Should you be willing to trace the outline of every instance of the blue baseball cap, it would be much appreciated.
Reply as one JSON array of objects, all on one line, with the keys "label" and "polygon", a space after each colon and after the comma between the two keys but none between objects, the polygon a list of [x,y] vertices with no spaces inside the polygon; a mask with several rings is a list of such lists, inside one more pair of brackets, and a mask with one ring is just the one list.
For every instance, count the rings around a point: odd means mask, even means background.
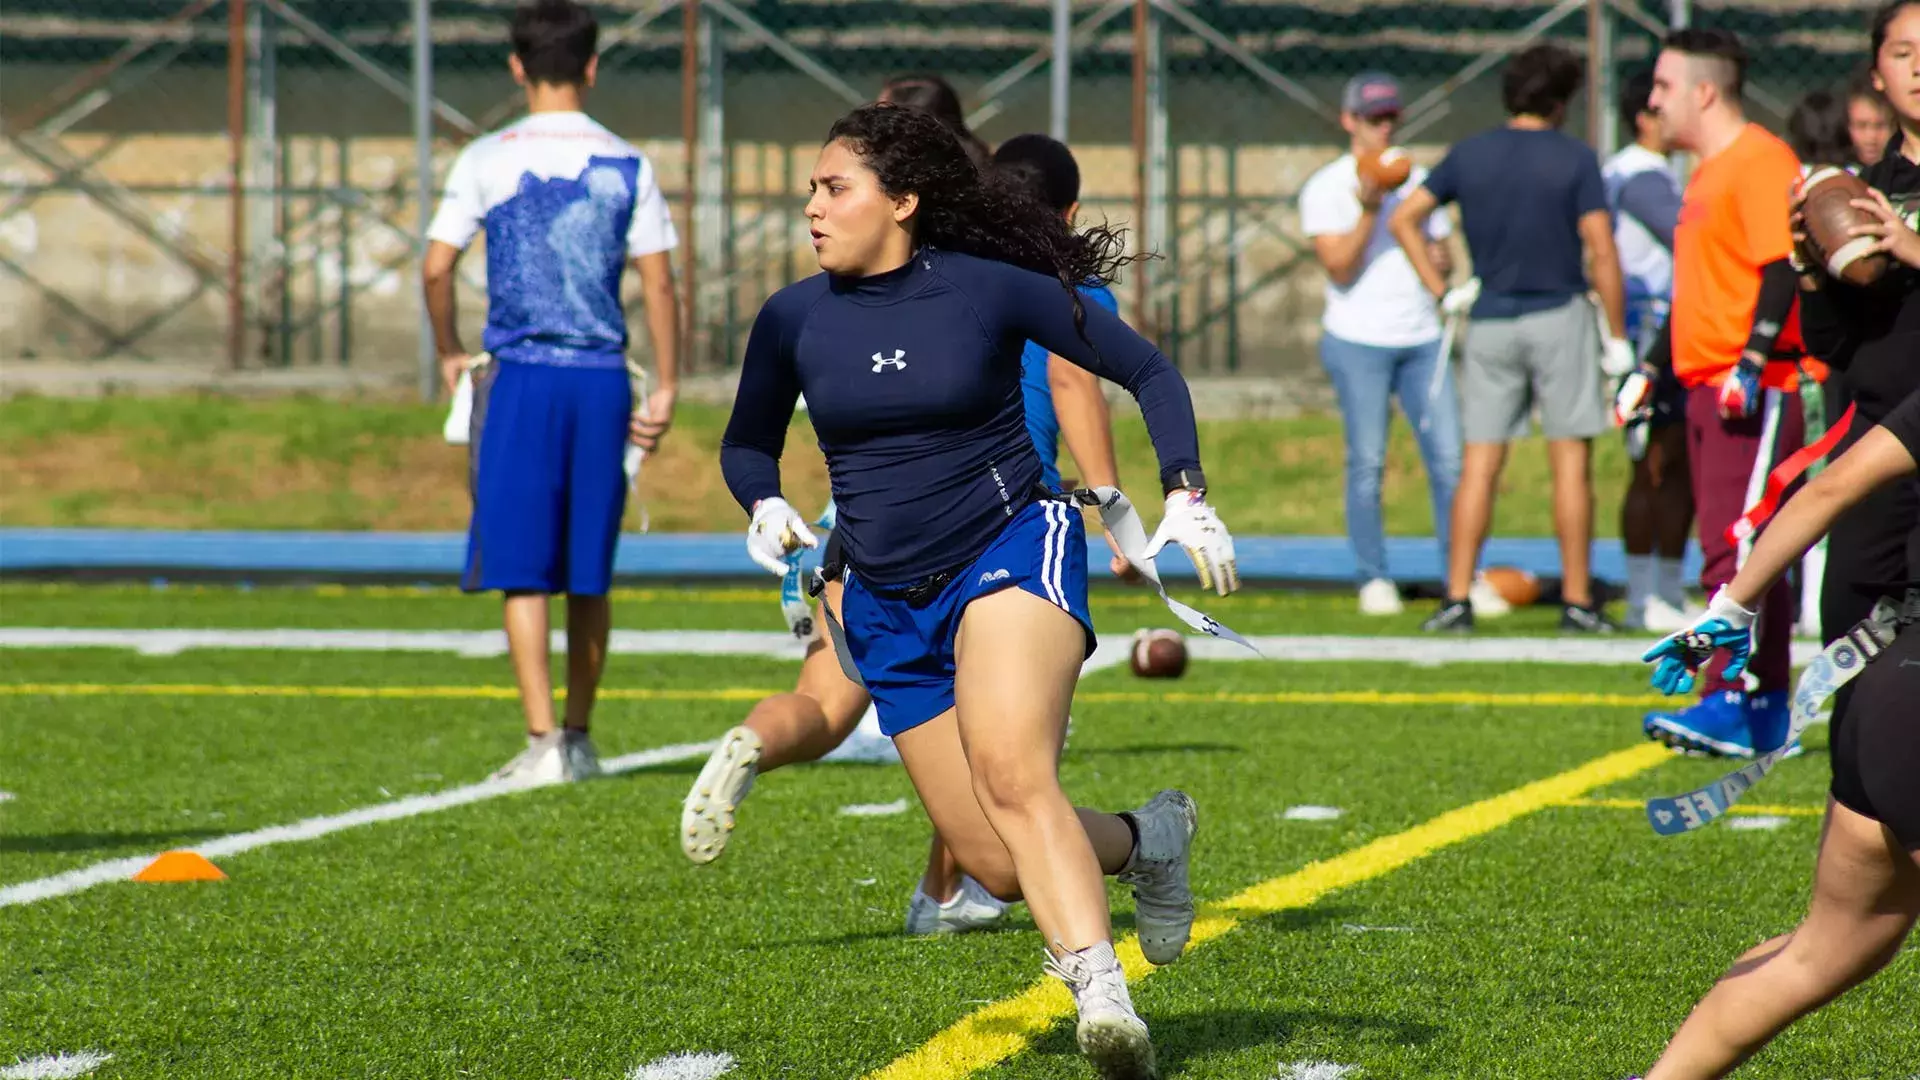
[{"label": "blue baseball cap", "polygon": [[1366,118],[1402,113],[1401,91],[1398,81],[1385,73],[1369,72],[1357,75],[1348,81],[1342,93],[1341,106],[1344,111]]}]

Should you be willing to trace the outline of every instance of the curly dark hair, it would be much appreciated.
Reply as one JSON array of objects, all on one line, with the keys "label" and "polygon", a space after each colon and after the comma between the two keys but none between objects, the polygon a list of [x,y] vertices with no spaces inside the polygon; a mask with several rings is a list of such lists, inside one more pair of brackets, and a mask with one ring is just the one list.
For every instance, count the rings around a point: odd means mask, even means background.
[{"label": "curly dark hair", "polygon": [[833,124],[826,142],[842,141],[875,175],[889,196],[917,195],[918,205],[913,224],[915,239],[920,244],[1004,262],[1056,278],[1073,295],[1075,326],[1083,326],[1084,312],[1076,286],[1112,283],[1120,268],[1145,256],[1125,253],[1124,232],[1102,224],[1076,230],[1022,182],[995,169],[979,170],[949,127],[923,110],[890,103],[874,103],[857,108]]}]

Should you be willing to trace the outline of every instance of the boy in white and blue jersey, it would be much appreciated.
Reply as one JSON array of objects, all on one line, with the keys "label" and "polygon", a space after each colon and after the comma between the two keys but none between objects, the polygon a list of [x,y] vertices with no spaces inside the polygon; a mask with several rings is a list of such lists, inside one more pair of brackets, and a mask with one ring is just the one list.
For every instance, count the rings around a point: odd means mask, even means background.
[{"label": "boy in white and blue jersey", "polygon": [[[590,12],[572,0],[541,0],[521,6],[512,17],[510,70],[527,92],[528,116],[465,147],[451,170],[444,199],[431,224],[423,273],[427,304],[448,387],[474,364],[461,343],[456,320],[453,270],[464,248],[485,232],[489,299],[483,347],[490,361],[477,367],[470,447],[473,507],[463,588],[505,593],[504,620],[527,723],[529,746],[495,777],[546,780],[590,777],[599,768],[587,731],[611,623],[607,594],[628,484],[623,464],[629,441],[650,450],[671,424],[677,378],[677,317],[669,254],[677,239],[652,167],[643,154],[580,111],[596,73],[597,24]],[[634,401],[626,356],[628,337],[619,284],[629,261],[639,272],[659,381],[646,402]],[[568,693],[564,731],[556,731],[548,662],[548,598],[559,592],[568,596]]]},{"label": "boy in white and blue jersey", "polygon": [[1669,347],[1664,337],[1673,287],[1673,244],[1682,202],[1682,185],[1668,158],[1669,148],[1657,117],[1648,109],[1653,82],[1650,70],[1626,80],[1617,105],[1622,123],[1635,133],[1635,141],[1610,157],[1601,170],[1625,284],[1626,332],[1642,362],[1656,373],[1645,416],[1629,423],[1625,432],[1635,469],[1620,512],[1627,567],[1627,627],[1672,633],[1690,622],[1681,564],[1693,521],[1693,497],[1685,432],[1685,391],[1673,373],[1671,364],[1652,355]]}]

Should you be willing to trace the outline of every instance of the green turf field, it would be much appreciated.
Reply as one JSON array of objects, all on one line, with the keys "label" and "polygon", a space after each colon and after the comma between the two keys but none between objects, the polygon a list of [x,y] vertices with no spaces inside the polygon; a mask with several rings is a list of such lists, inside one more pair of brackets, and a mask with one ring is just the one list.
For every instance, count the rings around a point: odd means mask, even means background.
[{"label": "green turf field", "polygon": [[[1038,983],[1041,943],[1020,907],[1006,930],[934,941],[898,932],[928,833],[899,768],[813,765],[767,775],[756,786],[729,854],[710,868],[685,863],[674,840],[679,804],[700,760],[684,749],[615,777],[512,794],[219,857],[227,882],[161,885],[118,881],[0,910],[0,1066],[55,1053],[110,1053],[99,1078],[373,1077],[622,1080],[673,1054],[730,1055],[736,1077],[1089,1077]],[[1207,941],[1134,987],[1169,1078],[1514,1078],[1618,1080],[1646,1067],[1689,1006],[1737,952],[1794,924],[1804,907],[1826,778],[1825,731],[1748,798],[1746,824],[1665,840],[1648,830],[1636,801],[1705,783],[1721,768],[1638,748],[1644,673],[1632,667],[1380,663],[1198,663],[1181,683],[1149,683],[1110,669],[1083,682],[1063,779],[1078,801],[1119,810],[1170,784],[1189,789],[1202,809],[1194,885],[1209,902]],[[437,654],[196,650],[167,658],[124,650],[0,650],[0,885],[0,890],[120,859],[471,785],[518,749],[518,722],[505,660]],[[493,625],[494,605],[439,591],[0,588],[0,622],[10,626],[476,628]],[[787,686],[795,665],[764,657],[615,656],[595,733],[604,758],[714,739],[759,692]],[[1756,1080],[1909,1080],[1919,1069],[1920,956],[1910,947],[1882,977],[1794,1029],[1737,1075]],[[668,589],[622,602],[648,628],[777,630],[771,599]],[[1347,598],[1254,594],[1213,607],[1257,633],[1357,632]],[[1165,614],[1117,596],[1095,610],[1104,632],[1167,622]],[[902,814],[848,817],[841,807],[905,800]],[[1285,812],[1306,805],[1339,808],[1334,820],[1290,820]],[[1132,901],[1114,891],[1115,928],[1129,929]],[[1004,1060],[983,1049],[1014,1034]]]}]

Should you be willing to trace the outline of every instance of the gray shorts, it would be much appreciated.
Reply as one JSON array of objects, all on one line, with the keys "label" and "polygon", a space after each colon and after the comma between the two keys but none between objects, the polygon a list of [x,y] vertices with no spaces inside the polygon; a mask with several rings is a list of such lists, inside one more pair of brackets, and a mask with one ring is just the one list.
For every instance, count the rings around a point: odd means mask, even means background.
[{"label": "gray shorts", "polygon": [[1611,427],[1604,375],[1600,368],[1596,324],[1591,304],[1577,297],[1562,306],[1507,319],[1477,319],[1470,322],[1464,336],[1459,392],[1464,442],[1471,443],[1506,443],[1528,435],[1530,415],[1537,411],[1542,432],[1549,440],[1593,438]]}]

